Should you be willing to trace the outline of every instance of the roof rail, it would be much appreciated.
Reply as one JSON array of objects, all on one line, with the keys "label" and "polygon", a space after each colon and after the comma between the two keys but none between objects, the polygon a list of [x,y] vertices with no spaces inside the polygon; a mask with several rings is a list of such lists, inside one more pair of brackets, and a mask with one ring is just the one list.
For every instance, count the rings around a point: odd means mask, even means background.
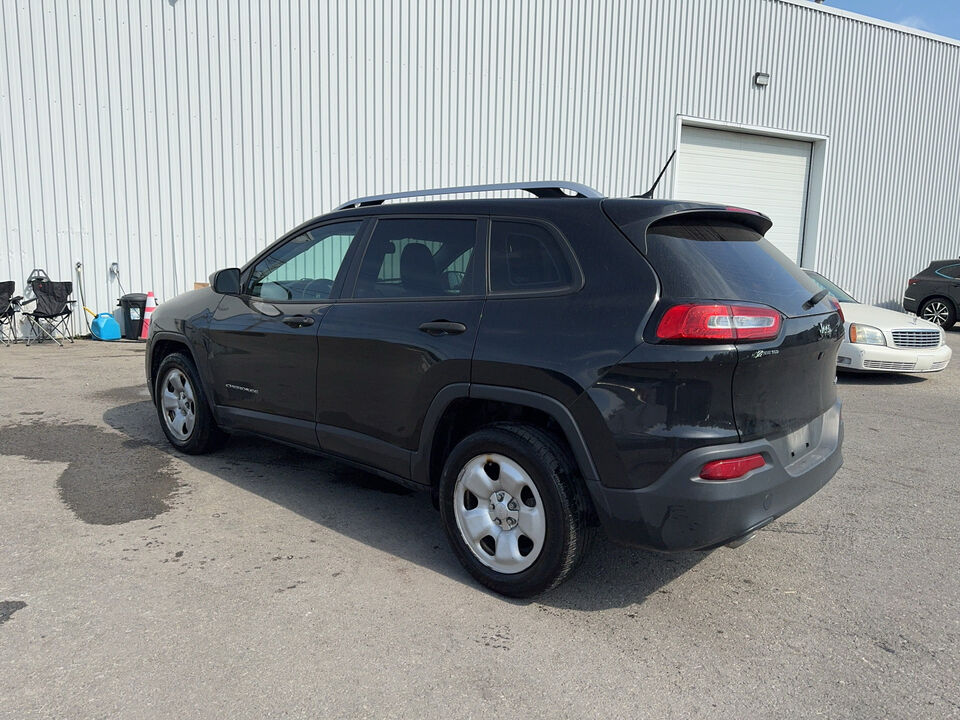
[{"label": "roof rail", "polygon": [[363,197],[353,199],[336,207],[335,211],[358,207],[378,205],[387,200],[414,197],[455,194],[481,193],[491,191],[522,190],[542,198],[569,197],[563,190],[573,191],[575,197],[586,198],[600,198],[604,197],[600,192],[583,184],[560,181],[536,181],[465,186],[416,190]]}]

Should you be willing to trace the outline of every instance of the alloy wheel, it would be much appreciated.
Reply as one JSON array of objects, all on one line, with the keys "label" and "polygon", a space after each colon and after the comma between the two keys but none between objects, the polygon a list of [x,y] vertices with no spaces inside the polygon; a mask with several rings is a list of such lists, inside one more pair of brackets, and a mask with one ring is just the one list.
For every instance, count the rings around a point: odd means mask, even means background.
[{"label": "alloy wheel", "polygon": [[924,306],[921,315],[922,319],[932,322],[940,326],[945,324],[949,315],[949,309],[943,301],[931,301]]}]

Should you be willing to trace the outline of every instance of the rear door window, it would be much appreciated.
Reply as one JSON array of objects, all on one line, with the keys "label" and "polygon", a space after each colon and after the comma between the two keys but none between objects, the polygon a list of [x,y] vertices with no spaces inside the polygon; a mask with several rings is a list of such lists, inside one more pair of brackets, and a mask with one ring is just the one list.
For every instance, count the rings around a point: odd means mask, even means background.
[{"label": "rear door window", "polygon": [[651,226],[647,234],[647,258],[660,277],[663,295],[669,298],[724,300],[754,302],[769,305],[790,316],[825,312],[822,306],[806,309],[802,306],[822,289],[803,270],[756,231],[734,222],[677,218]]},{"label": "rear door window", "polygon": [[493,220],[490,238],[490,290],[495,293],[532,292],[544,292],[560,290],[572,287],[579,278],[569,251],[556,235],[543,225],[521,221]]},{"label": "rear door window", "polygon": [[357,278],[355,298],[415,298],[456,297],[478,294],[475,287],[474,256],[477,239],[477,221],[472,219],[448,218],[381,218],[377,222],[366,248]]}]

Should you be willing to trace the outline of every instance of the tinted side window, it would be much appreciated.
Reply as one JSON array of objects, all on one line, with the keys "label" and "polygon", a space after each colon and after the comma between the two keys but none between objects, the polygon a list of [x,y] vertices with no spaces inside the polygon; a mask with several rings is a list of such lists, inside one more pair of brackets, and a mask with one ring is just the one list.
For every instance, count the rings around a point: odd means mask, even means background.
[{"label": "tinted side window", "polygon": [[365,252],[357,280],[356,298],[373,298],[452,297],[475,294],[472,263],[476,241],[476,221],[468,219],[428,218],[390,218],[378,220]]},{"label": "tinted side window", "polygon": [[295,301],[328,299],[339,274],[346,271],[343,261],[351,244],[362,225],[362,220],[315,227],[289,240],[258,262],[251,272],[247,285],[249,295],[275,301]]},{"label": "tinted side window", "polygon": [[492,292],[515,292],[546,291],[570,287],[574,282],[574,272],[559,240],[546,228],[541,225],[519,221],[494,220],[492,224],[490,246],[490,283]]},{"label": "tinted side window", "polygon": [[936,271],[936,274],[945,277],[955,279],[960,279],[960,263],[942,266]]}]

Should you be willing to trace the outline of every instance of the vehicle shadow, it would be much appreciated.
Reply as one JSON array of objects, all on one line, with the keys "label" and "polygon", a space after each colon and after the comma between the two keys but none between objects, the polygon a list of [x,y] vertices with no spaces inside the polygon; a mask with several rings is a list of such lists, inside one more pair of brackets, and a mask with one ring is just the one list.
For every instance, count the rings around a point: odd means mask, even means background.
[{"label": "vehicle shadow", "polygon": [[922,376],[893,373],[842,372],[837,375],[839,385],[848,386],[879,386],[906,385],[924,382],[927,378]]},{"label": "vehicle shadow", "polygon": [[[191,456],[176,452],[166,441],[159,428],[155,411],[148,400],[110,406],[103,414],[103,421],[129,438],[132,446],[147,443],[187,464],[288,509],[335,532],[485,591],[468,576],[451,551],[428,492],[412,491],[377,476],[303,451],[250,436],[234,436],[222,450],[206,456]],[[557,589],[526,601],[508,601],[519,605],[538,604],[573,610],[595,610],[636,605],[708,556],[705,552],[665,555],[612,545],[600,532],[587,558],[572,578]],[[112,392],[112,398],[136,396],[137,387]]]}]

